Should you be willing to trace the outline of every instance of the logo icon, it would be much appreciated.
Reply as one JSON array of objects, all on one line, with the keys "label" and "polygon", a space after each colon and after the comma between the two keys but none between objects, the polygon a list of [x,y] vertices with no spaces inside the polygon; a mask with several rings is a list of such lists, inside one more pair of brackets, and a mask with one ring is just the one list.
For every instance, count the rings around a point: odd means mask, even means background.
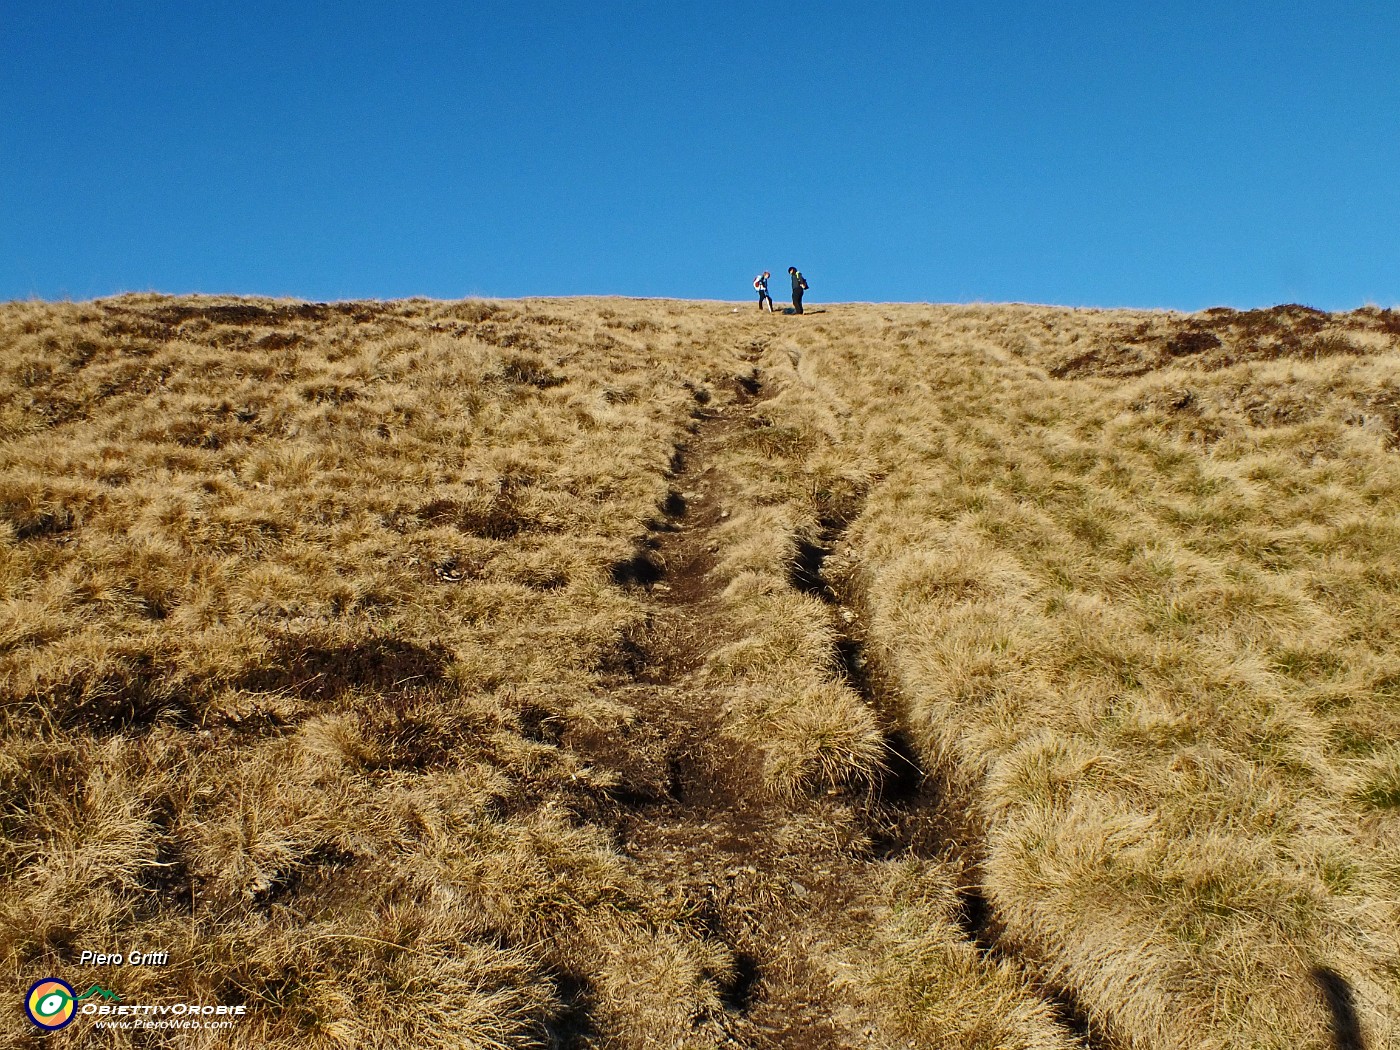
[{"label": "logo icon", "polygon": [[76,1017],[76,1004],[96,996],[108,1001],[120,1002],[121,997],[116,993],[94,984],[82,994],[75,994],[73,987],[66,982],[49,976],[31,986],[25,1000],[26,1014],[35,1025],[46,1031],[56,1031],[68,1025]]},{"label": "logo icon", "polygon": [[74,1020],[76,1013],[76,997],[73,987],[62,980],[50,977],[42,979],[31,986],[26,997],[25,1006],[28,1017],[37,1026],[46,1031],[56,1031],[65,1027]]}]

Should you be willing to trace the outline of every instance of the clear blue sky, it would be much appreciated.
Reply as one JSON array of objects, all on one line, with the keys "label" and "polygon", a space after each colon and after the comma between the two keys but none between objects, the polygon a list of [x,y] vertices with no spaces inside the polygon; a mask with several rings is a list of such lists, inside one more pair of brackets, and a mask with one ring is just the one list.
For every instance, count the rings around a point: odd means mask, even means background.
[{"label": "clear blue sky", "polygon": [[1388,2],[1133,2],[722,3],[272,2],[12,1],[0,7],[0,298],[85,298],[129,290],[259,293],[317,299],[605,294],[741,299],[758,269],[802,268],[817,300],[1009,301],[1186,308],[1298,301],[1330,309],[1400,304],[1400,3]]}]

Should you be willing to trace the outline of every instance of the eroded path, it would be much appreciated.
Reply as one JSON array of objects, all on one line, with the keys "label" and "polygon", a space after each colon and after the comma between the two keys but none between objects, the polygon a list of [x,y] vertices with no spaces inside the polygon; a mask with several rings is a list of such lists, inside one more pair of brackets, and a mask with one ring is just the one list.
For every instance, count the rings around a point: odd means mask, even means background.
[{"label": "eroded path", "polygon": [[[814,1050],[917,1045],[884,1032],[873,1003],[852,978],[886,903],[881,892],[889,860],[945,856],[954,837],[940,787],[922,773],[896,729],[889,730],[883,771],[876,782],[793,798],[777,798],[764,784],[762,754],[748,742],[724,731],[729,685],[707,673],[707,659],[741,632],[721,594],[728,582],[719,565],[738,484],[725,468],[724,447],[763,420],[764,378],[756,371],[735,379],[732,391],[696,412],[690,435],[674,459],[672,492],[635,560],[619,570],[619,581],[645,594],[651,611],[647,629],[632,641],[612,694],[638,715],[624,734],[575,735],[566,742],[616,778],[609,812],[601,815],[614,829],[617,845],[639,877],[673,896],[676,910],[699,936],[722,943],[734,960],[733,972],[723,975],[724,1010],[700,1022],[695,1044]],[[859,642],[846,627],[855,619],[823,576],[823,561],[841,541],[839,526],[801,545],[787,585],[823,600],[834,628],[830,672],[878,708],[877,691],[867,682]],[[969,887],[959,919],[968,943],[977,943],[984,917],[979,899]],[[564,1045],[589,1045],[586,1025],[564,1037]]]},{"label": "eroded path", "polygon": [[833,947],[870,918],[860,894],[865,839],[847,807],[832,799],[795,807],[774,802],[763,789],[760,756],[740,740],[721,736],[723,692],[704,678],[704,656],[736,634],[717,595],[725,582],[713,570],[720,547],[714,532],[729,513],[730,481],[715,464],[717,446],[748,423],[756,409],[757,380],[728,403],[702,412],[675,476],[678,511],[655,536],[654,559],[666,572],[651,588],[656,609],[647,662],[625,699],[643,715],[653,739],[616,756],[625,787],[616,819],[620,846],[650,883],[669,886],[698,925],[729,948],[738,964],[726,993],[728,1012],[718,1023],[728,1041],[750,1047],[840,1047],[869,1045],[856,1005],[833,999]]}]

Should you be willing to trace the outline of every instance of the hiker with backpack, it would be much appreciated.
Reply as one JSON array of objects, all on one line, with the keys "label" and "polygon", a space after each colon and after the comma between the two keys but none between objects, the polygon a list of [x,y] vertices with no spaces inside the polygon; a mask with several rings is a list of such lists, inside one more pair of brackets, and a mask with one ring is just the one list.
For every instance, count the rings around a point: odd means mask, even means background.
[{"label": "hiker with backpack", "polygon": [[802,274],[794,267],[790,266],[788,270],[791,280],[793,308],[796,314],[803,314],[802,301],[803,293],[809,286]]},{"label": "hiker with backpack", "polygon": [[772,313],[774,308],[772,300],[768,290],[768,280],[771,272],[765,271],[754,279],[753,286],[759,296],[758,305],[761,312],[766,299],[768,311]]}]

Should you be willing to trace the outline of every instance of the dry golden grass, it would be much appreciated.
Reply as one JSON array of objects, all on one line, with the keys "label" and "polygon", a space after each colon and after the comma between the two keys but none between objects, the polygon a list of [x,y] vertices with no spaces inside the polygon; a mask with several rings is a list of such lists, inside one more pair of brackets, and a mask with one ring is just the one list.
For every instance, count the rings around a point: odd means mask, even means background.
[{"label": "dry golden grass", "polygon": [[1060,1025],[1049,1004],[1028,993],[1024,975],[1006,960],[988,959],[960,933],[957,919],[963,905],[956,888],[957,875],[939,864],[913,861],[892,865],[884,891],[889,907],[876,930],[873,953],[862,970],[863,991],[877,1004],[893,1035],[911,1045],[932,1050],[1001,1050],[1010,1046],[1027,1050],[1067,1050],[1082,1045]]},{"label": "dry golden grass", "polygon": [[958,783],[980,826],[972,850],[1006,946],[1075,997],[1090,1018],[1128,1045],[1158,1047],[1331,1046],[1326,1012],[1309,972],[1327,966],[1351,981],[1368,1046],[1395,1046],[1400,1013],[1395,762],[1400,466],[1394,455],[1398,318],[1377,310],[1332,318],[1301,310],[1199,317],[1007,307],[834,309],[802,356],[812,402],[850,411],[843,435],[878,482],[853,530],[855,589],[907,723],[924,753]]},{"label": "dry golden grass", "polygon": [[[724,735],[760,754],[765,785],[797,810],[811,794],[858,803],[886,789],[898,730],[939,777],[951,838],[928,857],[865,858],[875,925],[848,930],[844,987],[877,1016],[868,1045],[1064,1048],[1081,1042],[1045,998],[1063,992],[1094,1031],[1125,1047],[1329,1047],[1318,966],[1346,978],[1370,1048],[1400,1045],[1400,606],[1399,321],[1390,311],[1167,314],[1018,307],[837,306],[799,318],[731,313],[729,306],[613,300],[362,304],[129,296],[93,303],[0,305],[0,966],[18,991],[46,973],[72,976],[78,950],[169,949],[170,967],[102,973],[126,997],[248,1003],[252,1014],[233,1032],[190,1034],[190,1046],[704,1046],[720,1042],[737,966],[730,950],[665,887],[639,880],[607,824],[616,782],[568,742],[585,734],[622,736],[638,716],[625,702],[632,639],[645,636],[651,598],[625,572],[668,495],[672,458],[698,407],[731,398],[732,377],[756,369],[762,388],[723,424],[711,466],[726,481],[714,567],[728,635],[699,661],[704,684],[724,698]],[[881,695],[864,697],[836,657],[847,634],[863,639]],[[973,880],[989,902],[988,954],[971,941],[960,901]],[[93,1045],[142,1045],[132,1032],[88,1030]],[[36,1038],[13,1011],[0,1025],[9,1042]],[[813,580],[813,552],[840,545],[822,580]]]},{"label": "dry golden grass", "polygon": [[[715,465],[738,481],[728,508],[731,515],[720,532],[727,540],[717,570],[728,582],[722,596],[740,630],[740,638],[715,650],[708,663],[712,677],[730,686],[729,730],[741,739],[757,743],[764,756],[764,777],[774,791],[790,796],[845,785],[872,787],[883,766],[884,739],[874,712],[842,677],[837,662],[837,635],[833,615],[820,598],[797,587],[793,578],[802,543],[818,540],[824,516],[834,522],[845,509],[853,508],[864,478],[838,472],[837,459],[825,447],[828,437],[808,418],[780,428],[761,415],[730,434]],[[781,392],[764,404],[779,404],[783,399]]]},{"label": "dry golden grass", "polygon": [[[596,1013],[626,1046],[657,1045],[714,1007],[729,960],[627,873],[605,829],[579,819],[609,785],[557,741],[566,727],[618,714],[603,698],[621,637],[644,612],[612,579],[665,495],[669,456],[712,372],[727,367],[682,318],[704,312],[628,302],[319,304],[132,296],[83,305],[10,304],[1,309],[0,582],[0,817],[5,829],[0,959],[17,987],[27,974],[72,973],[78,950],[170,949],[170,967],[98,973],[130,1000],[149,995],[248,1003],[253,1015],[233,1035],[239,1045],[533,1046],[567,1021],[573,985],[596,988]],[[9,1012],[5,1038],[20,1039],[25,1021]]]}]

